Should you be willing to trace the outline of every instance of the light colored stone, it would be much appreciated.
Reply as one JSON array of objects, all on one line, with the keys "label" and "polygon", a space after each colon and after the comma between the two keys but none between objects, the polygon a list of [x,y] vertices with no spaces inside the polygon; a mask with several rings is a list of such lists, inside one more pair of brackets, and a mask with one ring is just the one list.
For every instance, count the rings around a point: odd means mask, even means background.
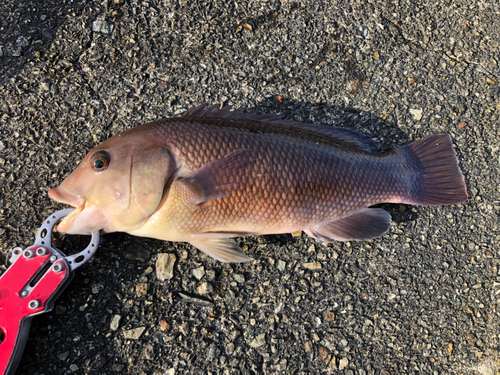
[{"label": "light colored stone", "polygon": [[208,294],[213,292],[213,290],[214,290],[212,285],[206,282],[203,283],[197,287],[197,293],[202,294]]},{"label": "light colored stone", "polygon": [[344,357],[345,358],[342,358],[339,362],[338,369],[341,371],[345,369],[348,365],[349,363],[348,359]]},{"label": "light colored stone", "polygon": [[128,330],[124,330],[124,337],[127,339],[135,339],[133,340],[139,339],[143,332],[145,331],[146,327],[139,327],[137,328]]},{"label": "light colored stone", "polygon": [[100,20],[97,20],[93,22],[92,27],[93,32],[97,32],[105,34],[111,34],[114,28],[114,24],[113,23]]},{"label": "light colored stone", "polygon": [[204,268],[202,265],[201,267],[194,269],[191,271],[193,276],[198,280],[201,280],[205,274]]},{"label": "light colored stone", "polygon": [[310,263],[303,263],[302,266],[307,269],[314,270],[318,270],[322,268],[321,263],[317,262],[312,262]]},{"label": "light colored stone", "polygon": [[236,282],[240,283],[244,283],[245,281],[245,279],[243,275],[239,274],[233,274],[233,277]]},{"label": "light colored stone", "polygon": [[156,270],[157,278],[161,281],[170,280],[173,276],[173,268],[177,259],[175,254],[169,253],[159,253],[156,263]]},{"label": "light colored stone", "polygon": [[119,327],[119,323],[121,319],[121,316],[119,315],[114,315],[110,324],[110,326],[111,330],[116,331]]},{"label": "light colored stone", "polygon": [[285,262],[282,260],[278,260],[277,265],[278,270],[281,272],[283,272],[284,271],[286,266],[286,262]]},{"label": "light colored stone", "polygon": [[257,348],[263,346],[265,343],[265,333],[261,333],[263,334],[260,334],[253,340],[249,343],[249,346],[253,348]]},{"label": "light colored stone", "polygon": [[423,113],[423,110],[421,109],[410,109],[409,111],[410,113],[416,121],[420,121],[422,117]]}]

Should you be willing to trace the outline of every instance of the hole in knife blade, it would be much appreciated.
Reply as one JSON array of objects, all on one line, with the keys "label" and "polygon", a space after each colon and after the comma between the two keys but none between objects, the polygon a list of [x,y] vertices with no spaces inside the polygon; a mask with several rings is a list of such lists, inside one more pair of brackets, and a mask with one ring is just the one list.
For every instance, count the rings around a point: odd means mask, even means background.
[{"label": "hole in knife blade", "polygon": [[5,339],[5,332],[3,327],[0,327],[0,344],[2,344]]}]

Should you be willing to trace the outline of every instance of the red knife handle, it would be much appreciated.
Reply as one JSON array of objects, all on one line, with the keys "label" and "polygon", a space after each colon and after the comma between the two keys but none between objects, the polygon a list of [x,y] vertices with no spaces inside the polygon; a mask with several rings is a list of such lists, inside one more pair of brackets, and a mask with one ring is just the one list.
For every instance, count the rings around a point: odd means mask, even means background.
[{"label": "red knife handle", "polygon": [[54,257],[53,250],[42,246],[31,246],[24,250],[16,248],[13,254],[14,262],[0,277],[0,374],[14,374],[23,352],[27,339],[31,318],[35,315],[51,310],[56,299],[72,278],[73,274],[65,259]]}]

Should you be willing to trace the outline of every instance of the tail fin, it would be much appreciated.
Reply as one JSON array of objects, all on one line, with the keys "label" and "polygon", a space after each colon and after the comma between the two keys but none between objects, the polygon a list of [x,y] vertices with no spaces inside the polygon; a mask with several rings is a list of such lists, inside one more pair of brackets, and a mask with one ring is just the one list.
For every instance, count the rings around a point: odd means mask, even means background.
[{"label": "tail fin", "polygon": [[407,164],[408,168],[420,177],[413,184],[409,200],[403,203],[418,205],[449,205],[458,204],[464,202],[468,199],[464,178],[458,165],[458,160],[452,145],[451,137],[447,134],[438,134],[429,136],[423,139],[397,149],[398,154],[406,156]]}]

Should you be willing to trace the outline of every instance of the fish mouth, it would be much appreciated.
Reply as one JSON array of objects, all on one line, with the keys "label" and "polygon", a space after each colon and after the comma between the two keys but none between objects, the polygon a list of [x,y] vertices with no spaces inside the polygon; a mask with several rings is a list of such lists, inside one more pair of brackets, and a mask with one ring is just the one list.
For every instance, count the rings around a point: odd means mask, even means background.
[{"label": "fish mouth", "polygon": [[85,198],[67,193],[57,188],[53,188],[48,191],[48,194],[50,198],[60,203],[67,204],[75,208],[75,210],[65,217],[63,219],[57,226],[57,231],[61,233],[68,233],[74,225],[75,216],[82,212],[86,206],[86,202]]}]

